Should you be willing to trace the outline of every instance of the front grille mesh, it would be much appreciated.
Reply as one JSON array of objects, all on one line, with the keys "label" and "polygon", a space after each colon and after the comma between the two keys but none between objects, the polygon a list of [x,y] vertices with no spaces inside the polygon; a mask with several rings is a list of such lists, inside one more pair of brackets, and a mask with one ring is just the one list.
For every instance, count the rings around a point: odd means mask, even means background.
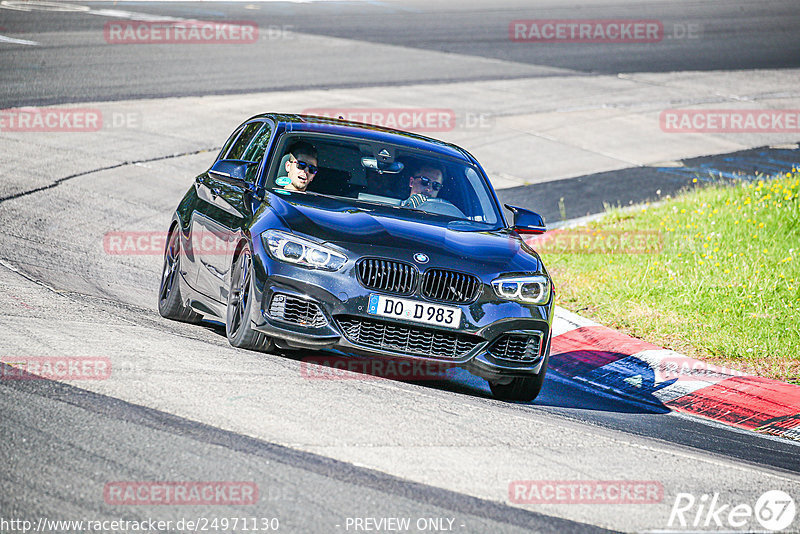
[{"label": "front grille mesh", "polygon": [[480,280],[475,276],[447,270],[439,269],[430,269],[425,273],[422,286],[422,294],[426,297],[435,300],[456,303],[466,303],[471,301],[475,298],[480,286]]},{"label": "front grille mesh", "polygon": [[434,329],[415,327],[397,323],[365,319],[349,316],[339,316],[337,320],[346,338],[353,344],[365,346],[369,348],[386,350],[411,355],[453,359],[463,357],[484,341],[481,337],[472,335],[446,332]]},{"label": "front grille mesh", "polygon": [[323,313],[317,304],[303,299],[288,295],[278,293],[273,295],[269,309],[270,316],[291,323],[301,326],[312,327],[323,327],[327,322]]},{"label": "front grille mesh", "polygon": [[492,343],[488,350],[494,357],[498,359],[516,362],[532,362],[538,360],[540,349],[541,337],[522,334],[504,334]]},{"label": "front grille mesh", "polygon": [[413,265],[396,261],[373,258],[365,258],[358,263],[357,270],[360,283],[366,288],[401,294],[410,294],[415,289],[417,281],[417,270]]}]

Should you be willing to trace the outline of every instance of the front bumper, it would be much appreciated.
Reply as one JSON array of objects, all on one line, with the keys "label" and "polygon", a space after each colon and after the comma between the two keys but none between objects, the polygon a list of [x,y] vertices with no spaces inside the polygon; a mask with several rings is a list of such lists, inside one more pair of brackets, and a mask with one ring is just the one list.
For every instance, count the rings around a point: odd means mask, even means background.
[{"label": "front bumper", "polygon": [[[271,337],[283,348],[333,349],[373,357],[383,357],[442,362],[463,368],[476,375],[491,381],[518,376],[531,376],[541,372],[549,352],[553,311],[552,299],[547,306],[527,306],[514,302],[497,300],[487,282],[474,302],[462,305],[446,304],[462,308],[462,321],[458,329],[438,328],[410,321],[373,316],[367,313],[369,296],[379,292],[360,285],[351,264],[336,273],[311,270],[271,260],[268,256],[256,253],[256,298],[252,300],[251,317],[257,318],[252,327]],[[428,301],[416,294],[402,298]]]}]

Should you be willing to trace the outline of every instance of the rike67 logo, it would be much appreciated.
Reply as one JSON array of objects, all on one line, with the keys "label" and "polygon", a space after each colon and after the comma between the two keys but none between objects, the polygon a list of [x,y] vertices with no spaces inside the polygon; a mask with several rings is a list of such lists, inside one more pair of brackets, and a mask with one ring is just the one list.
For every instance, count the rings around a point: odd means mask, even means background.
[{"label": "rike67 logo", "polygon": [[678,493],[669,516],[668,528],[684,528],[694,530],[721,529],[748,532],[764,529],[773,532],[784,531],[793,525],[796,513],[796,506],[792,497],[782,490],[770,490],[761,495],[753,505],[746,502],[730,502],[721,498],[719,493],[701,495],[699,498],[689,493]]}]

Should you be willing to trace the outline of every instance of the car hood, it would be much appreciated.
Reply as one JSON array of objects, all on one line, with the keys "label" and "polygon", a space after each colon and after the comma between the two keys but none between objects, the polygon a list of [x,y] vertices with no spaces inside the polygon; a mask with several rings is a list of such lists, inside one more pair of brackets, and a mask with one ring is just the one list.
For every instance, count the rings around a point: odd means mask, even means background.
[{"label": "car hood", "polygon": [[411,260],[414,254],[423,253],[429,256],[432,266],[444,261],[450,267],[475,269],[478,264],[484,267],[480,271],[508,272],[539,272],[543,270],[539,258],[518,235],[508,229],[485,230],[481,224],[464,221],[447,222],[444,218],[402,209],[357,205],[328,197],[294,198],[306,196],[293,194],[285,199],[273,194],[270,203],[273,211],[292,232],[337,245],[362,255],[379,255]]}]

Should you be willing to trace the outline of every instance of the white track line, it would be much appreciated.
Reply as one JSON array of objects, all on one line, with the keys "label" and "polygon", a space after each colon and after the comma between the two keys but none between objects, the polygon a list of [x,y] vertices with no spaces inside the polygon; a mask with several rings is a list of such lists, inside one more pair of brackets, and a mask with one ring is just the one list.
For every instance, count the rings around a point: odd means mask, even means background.
[{"label": "white track line", "polygon": [[0,43],[4,43],[17,44],[35,46],[39,45],[40,43],[33,41],[8,37],[0,35]]}]

